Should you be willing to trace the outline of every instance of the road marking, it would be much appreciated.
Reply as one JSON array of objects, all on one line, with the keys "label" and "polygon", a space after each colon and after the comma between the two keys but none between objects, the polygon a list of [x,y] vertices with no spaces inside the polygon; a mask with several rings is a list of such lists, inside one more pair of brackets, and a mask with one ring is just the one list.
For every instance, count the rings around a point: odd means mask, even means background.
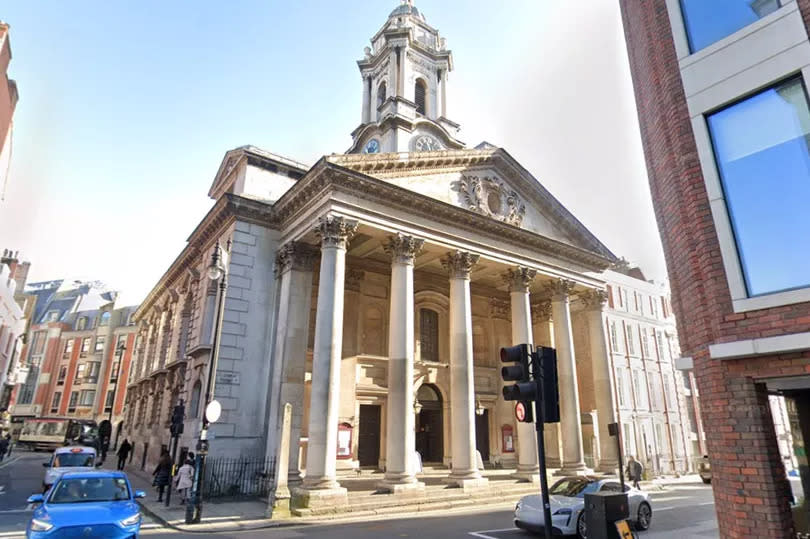
[{"label": "road marking", "polygon": [[512,528],[485,530],[474,532],[468,532],[468,536],[469,535],[483,539],[499,539],[486,533],[495,533],[509,531],[519,531],[519,528],[513,527]]},{"label": "road marking", "polygon": [[12,457],[4,462],[0,463],[0,469],[4,468],[17,461],[20,460],[21,456],[14,456],[16,457]]}]

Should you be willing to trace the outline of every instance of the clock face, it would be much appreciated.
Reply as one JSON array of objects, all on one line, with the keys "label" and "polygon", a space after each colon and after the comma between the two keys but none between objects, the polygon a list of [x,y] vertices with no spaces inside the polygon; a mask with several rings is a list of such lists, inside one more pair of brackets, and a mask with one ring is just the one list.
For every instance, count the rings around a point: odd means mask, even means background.
[{"label": "clock face", "polygon": [[419,135],[412,140],[412,149],[419,152],[428,151],[437,151],[443,149],[441,143],[434,137],[430,135],[425,134]]},{"label": "clock face", "polygon": [[376,139],[369,140],[364,148],[363,152],[370,154],[379,152],[379,141]]}]

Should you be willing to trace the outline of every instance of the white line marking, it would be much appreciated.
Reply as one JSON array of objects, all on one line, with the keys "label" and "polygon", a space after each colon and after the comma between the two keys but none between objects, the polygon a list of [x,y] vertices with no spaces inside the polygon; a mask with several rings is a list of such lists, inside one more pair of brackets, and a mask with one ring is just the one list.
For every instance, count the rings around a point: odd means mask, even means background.
[{"label": "white line marking", "polygon": [[483,539],[498,539],[498,538],[485,534],[488,533],[494,533],[508,531],[518,531],[520,528],[513,527],[511,528],[499,529],[489,530],[485,530],[474,532],[468,532],[468,536],[469,535]]}]

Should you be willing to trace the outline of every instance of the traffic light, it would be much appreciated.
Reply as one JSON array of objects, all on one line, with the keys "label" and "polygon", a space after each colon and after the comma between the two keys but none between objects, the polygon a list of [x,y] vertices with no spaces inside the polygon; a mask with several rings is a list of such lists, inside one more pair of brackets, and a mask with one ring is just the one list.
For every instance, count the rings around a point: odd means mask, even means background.
[{"label": "traffic light", "polygon": [[545,423],[555,423],[560,421],[559,396],[558,385],[556,349],[548,347],[540,346],[537,349],[537,355],[539,359],[539,373],[541,377],[539,382],[541,394],[541,403],[544,412],[542,416]]},{"label": "traffic light", "polygon": [[184,404],[182,402],[174,407],[171,419],[170,431],[172,436],[178,436],[183,433],[184,429]]},{"label": "traffic light", "polygon": [[502,377],[505,382],[518,382],[511,385],[504,386],[502,390],[504,399],[511,401],[520,401],[515,411],[519,421],[530,423],[534,422],[532,402],[538,398],[538,390],[537,385],[532,379],[532,354],[528,343],[505,348],[501,348],[500,353],[501,362],[512,364],[507,366],[503,366],[501,370]]}]

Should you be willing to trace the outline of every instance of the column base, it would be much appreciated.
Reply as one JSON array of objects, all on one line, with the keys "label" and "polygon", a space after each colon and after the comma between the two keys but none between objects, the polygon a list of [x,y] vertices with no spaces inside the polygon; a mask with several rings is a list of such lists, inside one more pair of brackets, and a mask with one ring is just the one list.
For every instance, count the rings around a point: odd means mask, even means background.
[{"label": "column base", "polygon": [[460,473],[451,473],[448,477],[444,479],[445,483],[459,487],[466,491],[467,490],[473,490],[488,486],[488,479],[481,476],[477,470],[472,472]]},{"label": "column base", "polygon": [[391,479],[387,478],[377,484],[378,491],[391,493],[391,494],[407,496],[420,496],[424,494],[425,490],[425,484],[416,480],[416,479],[411,476],[407,482],[400,479],[392,478]]},{"label": "column base", "polygon": [[584,463],[580,463],[572,465],[565,465],[554,473],[555,476],[577,476],[588,475],[593,474],[593,470],[588,468]]},{"label": "column base", "polygon": [[282,487],[277,489],[273,497],[272,502],[268,504],[266,514],[267,518],[284,519],[291,517],[291,491],[286,487]]},{"label": "column base", "polygon": [[539,473],[539,469],[531,469],[523,470],[519,469],[509,476],[522,482],[539,483],[540,479]]},{"label": "column base", "polygon": [[302,515],[307,514],[310,510],[317,509],[323,510],[328,509],[336,512],[345,509],[348,504],[347,489],[339,486],[334,488],[321,488],[315,489],[303,487],[293,489],[290,504],[290,508],[295,510],[295,514]]},{"label": "column base", "polygon": [[596,469],[597,472],[607,474],[613,474],[618,473],[619,464],[615,461],[611,462],[600,462],[598,467]]}]

